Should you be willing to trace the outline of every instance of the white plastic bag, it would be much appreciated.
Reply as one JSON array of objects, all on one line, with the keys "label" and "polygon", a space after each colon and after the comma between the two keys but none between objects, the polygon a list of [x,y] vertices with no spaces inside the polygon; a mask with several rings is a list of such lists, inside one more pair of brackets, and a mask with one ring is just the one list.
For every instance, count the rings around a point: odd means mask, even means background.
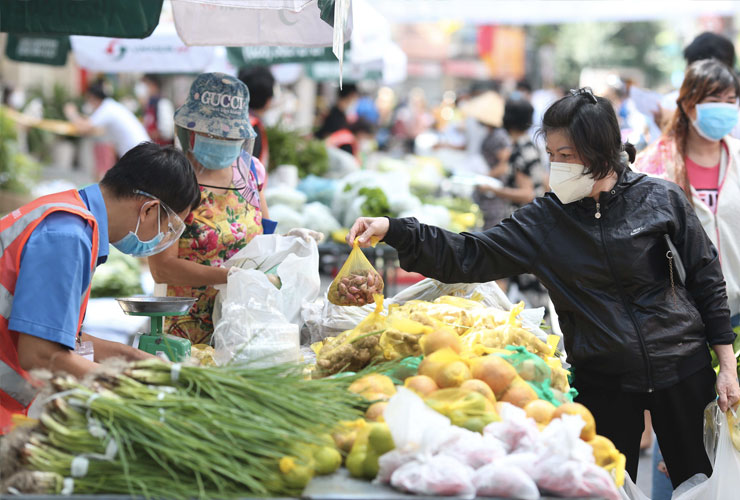
[{"label": "white plastic bag", "polygon": [[506,453],[520,453],[535,452],[540,438],[539,428],[534,420],[527,417],[523,410],[508,403],[502,403],[500,413],[501,421],[488,424],[484,429],[484,434],[493,438],[500,442],[504,447]]},{"label": "white plastic bag", "polygon": [[593,449],[579,437],[585,423],[579,415],[564,415],[552,421],[541,433],[539,443],[539,459],[537,465],[536,482],[541,491],[567,497],[595,497],[610,500],[620,500],[620,495],[609,473],[594,463]]},{"label": "white plastic bag", "polygon": [[[630,476],[629,473],[625,472],[625,482],[623,486],[619,489],[619,493],[622,500],[650,500],[650,498],[645,495],[633,481]],[[703,477],[706,479],[706,476]]]},{"label": "white plastic bag", "polygon": [[475,494],[475,488],[472,481],[473,469],[446,455],[436,455],[405,463],[392,474],[391,485],[399,490],[419,495],[434,496],[450,496],[474,498]]},{"label": "white plastic bag", "polygon": [[482,305],[508,311],[514,306],[495,282],[481,283],[459,283],[447,284],[433,279],[427,278],[403,290],[388,300],[389,305],[395,303],[402,305],[412,300],[432,301],[442,296],[449,295],[466,298],[480,299]]},{"label": "white plastic bag", "polygon": [[719,433],[715,458],[713,465],[714,469],[711,477],[705,480],[699,475],[694,476],[682,484],[674,493],[672,500],[736,500],[740,494],[740,452],[733,446],[730,434],[729,425],[726,414],[722,414],[719,418]]},{"label": "white plastic bag", "polygon": [[[319,257],[317,244],[314,240],[306,241],[300,237],[272,234],[255,236],[249,244],[232,257],[224,264],[226,268],[237,267],[244,269],[254,269],[263,273],[274,270],[281,281],[282,286],[277,292],[276,307],[290,323],[301,324],[301,311],[303,304],[315,300],[320,293],[320,278],[318,268]],[[221,300],[225,302],[228,298],[229,291],[228,284],[215,287],[220,291]],[[251,299],[254,294],[247,294]]]},{"label": "white plastic bag", "polygon": [[438,448],[437,453],[449,456],[474,469],[477,469],[501,458],[505,457],[507,453],[503,444],[498,440],[489,435],[484,435],[461,428],[453,427],[454,434]]},{"label": "white plastic bag", "polygon": [[[318,249],[314,240],[306,241],[301,238],[276,235],[259,235],[224,264],[228,267],[236,267],[241,270],[230,273],[227,284],[216,287],[219,291],[214,316],[215,325],[213,338],[216,363],[236,362],[263,366],[300,361],[299,344],[299,331],[300,313],[303,302],[313,300],[318,296],[320,285],[318,270]],[[278,289],[267,277],[265,272],[274,270],[283,285]]]},{"label": "white plastic bag", "polygon": [[501,465],[497,463],[491,463],[475,471],[473,478],[473,485],[475,486],[477,496],[508,498],[513,498],[521,500],[538,500],[540,496],[538,488],[533,479],[526,473],[517,467],[509,465]]},{"label": "white plastic bag", "polygon": [[301,313],[302,318],[306,326],[306,331],[301,340],[302,344],[318,342],[328,337],[335,337],[345,331],[353,329],[375,309],[375,304],[370,304],[363,306],[337,306],[324,299],[308,303],[304,303]]},{"label": "white plastic bag", "polygon": [[226,297],[222,305],[220,318],[214,329],[213,339],[215,350],[214,358],[217,364],[238,363],[258,367],[299,361],[299,334],[298,325],[288,322],[281,312],[281,300],[280,291],[270,282],[265,274],[256,270],[241,270],[230,275],[226,290]]}]

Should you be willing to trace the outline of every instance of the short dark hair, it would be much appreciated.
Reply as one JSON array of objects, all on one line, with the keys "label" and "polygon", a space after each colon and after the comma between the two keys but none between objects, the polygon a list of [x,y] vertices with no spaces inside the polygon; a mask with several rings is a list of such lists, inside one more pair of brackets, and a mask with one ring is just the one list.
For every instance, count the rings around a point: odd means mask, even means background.
[{"label": "short dark hair", "polygon": [[607,99],[593,95],[590,88],[582,88],[570,92],[550,106],[544,114],[541,128],[538,134],[546,136],[552,131],[561,130],[568,135],[586,168],[585,174],[591,175],[597,180],[605,178],[612,172],[622,173],[626,166],[622,158],[622,152],[626,152],[630,163],[634,162],[636,151],[631,143],[622,144],[619,124],[612,105]]},{"label": "short dark hair", "polygon": [[359,95],[359,91],[357,85],[353,83],[344,83],[341,89],[338,89],[337,98],[341,99],[355,95]]},{"label": "short dark hair", "polygon": [[503,119],[503,127],[507,130],[526,131],[531,127],[534,110],[532,105],[525,99],[519,98],[517,99],[510,99],[506,101]]},{"label": "short dark hair", "polygon": [[368,120],[364,118],[358,118],[357,120],[349,125],[349,130],[354,134],[360,133],[373,134],[375,133],[375,128],[373,124]]},{"label": "short dark hair", "polygon": [[162,86],[162,79],[159,74],[148,73],[144,75],[143,75],[142,79],[147,81],[153,84],[159,89],[161,90]]},{"label": "short dark hair", "polygon": [[195,209],[200,203],[201,195],[194,169],[184,154],[173,146],[161,146],[151,142],[144,142],[129,150],[105,175],[100,184],[116,196],[122,198],[135,197],[134,190],[141,190],[159,199],[177,213]]},{"label": "short dark hair", "polygon": [[734,69],[736,59],[735,50],[733,43],[725,37],[711,32],[704,32],[696,37],[683,51],[684,57],[688,66],[696,61],[706,59],[716,59]]},{"label": "short dark hair", "polygon": [[85,94],[96,98],[102,100],[106,99],[108,96],[104,88],[103,83],[98,81],[89,85],[85,91]]},{"label": "short dark hair", "polygon": [[527,92],[531,93],[533,90],[532,86],[528,80],[526,79],[522,79],[517,82],[516,86],[516,90]]},{"label": "short dark hair", "polygon": [[268,67],[264,66],[255,66],[240,70],[238,77],[248,88],[250,95],[249,107],[255,109],[263,109],[274,95],[274,91],[275,79]]}]

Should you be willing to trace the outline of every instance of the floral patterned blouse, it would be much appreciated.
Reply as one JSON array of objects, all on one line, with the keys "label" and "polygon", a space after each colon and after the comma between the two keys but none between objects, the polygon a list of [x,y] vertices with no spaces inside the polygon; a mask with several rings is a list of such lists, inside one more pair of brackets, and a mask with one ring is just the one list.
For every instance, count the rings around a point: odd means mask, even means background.
[{"label": "floral patterned blouse", "polygon": [[[253,237],[263,233],[261,212],[259,202],[259,193],[264,183],[265,170],[258,160],[253,159],[256,168],[249,170],[248,178],[245,188],[238,191],[229,191],[224,194],[216,194],[201,186],[201,204],[185,220],[186,228],[179,241],[179,258],[210,266],[220,266],[250,242]],[[168,318],[165,323],[165,331],[172,335],[187,338],[194,344],[203,343],[210,343],[214,328],[212,316],[217,292],[213,286],[192,287],[167,285],[167,296],[197,297],[197,301],[186,315]],[[244,185],[238,169],[234,168],[233,188]]]}]

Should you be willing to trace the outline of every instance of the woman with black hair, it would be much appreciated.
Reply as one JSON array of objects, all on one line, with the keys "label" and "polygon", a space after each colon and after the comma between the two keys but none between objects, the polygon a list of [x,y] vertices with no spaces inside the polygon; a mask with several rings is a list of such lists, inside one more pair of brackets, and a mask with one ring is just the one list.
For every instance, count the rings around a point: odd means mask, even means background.
[{"label": "woman with black hair", "polygon": [[[675,487],[696,473],[711,474],[711,466],[703,446],[703,408],[714,399],[715,374],[711,367],[708,343],[720,358],[721,369],[715,383],[722,411],[740,400],[725,286],[717,254],[681,188],[672,183],[632,172],[627,163],[634,161],[634,146],[622,144],[616,115],[608,100],[593,95],[589,89],[579,89],[556,101],[544,114],[542,129],[551,163],[550,185],[552,190],[485,232],[456,234],[420,223],[414,219],[358,218],[347,238],[366,246],[375,235],[397,249],[402,267],[445,282],[485,282],[523,273],[533,273],[548,290],[558,314],[579,400],[593,412],[599,433],[611,439],[627,458],[627,471],[636,478],[644,410],[651,410],[653,423]],[[680,256],[687,275],[681,281],[676,257]],[[674,246],[678,255],[666,253]]]}]

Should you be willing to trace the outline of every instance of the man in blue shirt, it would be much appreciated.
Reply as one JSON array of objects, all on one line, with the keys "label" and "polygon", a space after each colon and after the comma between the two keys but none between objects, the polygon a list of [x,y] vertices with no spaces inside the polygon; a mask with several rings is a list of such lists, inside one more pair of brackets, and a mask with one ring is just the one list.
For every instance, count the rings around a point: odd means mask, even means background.
[{"label": "man in blue shirt", "polygon": [[[79,331],[89,294],[89,287],[95,267],[105,262],[109,252],[109,242],[123,252],[139,257],[145,257],[161,251],[178,241],[184,227],[182,220],[200,202],[200,192],[192,166],[183,154],[172,147],[162,147],[152,143],[142,143],[125,154],[100,183],[81,190],[55,194],[38,200],[17,210],[0,220],[0,354],[0,406],[6,415],[22,412],[28,402],[20,390],[20,378],[28,379],[27,371],[40,368],[83,376],[96,366],[95,362],[111,357],[122,357],[133,360],[151,356],[128,346],[91,337]],[[94,348],[94,363],[74,352],[80,341],[91,341]]]}]

